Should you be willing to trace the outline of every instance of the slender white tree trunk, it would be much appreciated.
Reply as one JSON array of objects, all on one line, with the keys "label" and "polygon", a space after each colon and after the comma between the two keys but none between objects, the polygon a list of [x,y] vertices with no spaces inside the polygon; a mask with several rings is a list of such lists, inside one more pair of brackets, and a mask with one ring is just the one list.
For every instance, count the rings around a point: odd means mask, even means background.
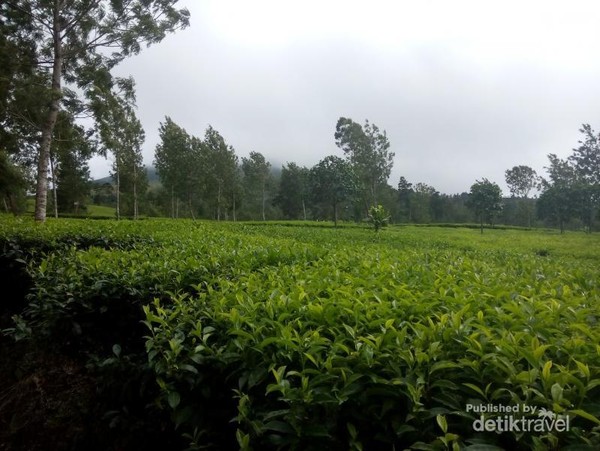
[{"label": "slender white tree trunk", "polygon": [[135,220],[139,219],[138,218],[138,208],[137,187],[137,167],[135,163],[134,162],[133,171],[133,204],[134,202],[133,209],[133,215]]},{"label": "slender white tree trunk", "polygon": [[174,188],[172,184],[171,189],[171,218],[174,219],[175,217],[175,205],[174,192]]},{"label": "slender white tree trunk", "polygon": [[262,220],[265,221],[266,221],[265,209],[266,197],[266,188],[263,182],[262,193]]},{"label": "slender white tree trunk", "polygon": [[235,191],[234,189],[233,196],[233,203],[232,201],[233,209],[233,220],[235,223],[237,219],[236,216],[236,200]]},{"label": "slender white tree trunk", "polygon": [[40,148],[38,158],[38,166],[36,190],[35,216],[35,220],[39,222],[44,222],[46,217],[48,182],[47,178],[52,137],[60,107],[60,103],[62,95],[61,90],[61,78],[63,63],[63,59],[61,37],[60,17],[59,13],[61,4],[59,0],[55,0],[53,6],[54,13],[53,22],[54,57],[52,75],[51,96],[51,100],[46,118],[42,128]]},{"label": "slender white tree trunk", "polygon": [[218,182],[217,204],[217,221],[220,221],[221,217],[221,182]]},{"label": "slender white tree trunk", "polygon": [[120,168],[119,159],[117,155],[116,168],[116,214],[117,220],[120,220]]},{"label": "slender white tree trunk", "polygon": [[51,173],[53,185],[53,189],[54,217],[58,218],[57,194],[57,181],[54,164],[54,160],[52,155],[50,155],[50,161]]}]

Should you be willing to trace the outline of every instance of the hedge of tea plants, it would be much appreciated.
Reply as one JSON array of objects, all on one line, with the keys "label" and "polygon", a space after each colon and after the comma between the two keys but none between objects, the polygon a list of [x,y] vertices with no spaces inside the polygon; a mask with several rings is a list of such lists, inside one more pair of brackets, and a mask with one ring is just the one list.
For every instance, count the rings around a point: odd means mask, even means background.
[{"label": "hedge of tea plants", "polygon": [[[482,237],[477,230],[393,227],[377,234],[365,228],[270,224],[223,224],[187,221],[150,220],[138,222],[55,220],[42,225],[4,218],[0,224],[1,270],[15,280],[26,297],[3,308],[3,328],[14,339],[38,343],[81,360],[108,385],[119,385],[119,375],[149,374],[154,388],[146,393],[146,401],[169,417],[186,447],[225,449],[599,449],[600,445],[600,239],[593,235],[488,229]],[[467,410],[467,405],[530,406],[552,418],[569,418],[569,430],[485,432],[473,427],[480,414]]]}]

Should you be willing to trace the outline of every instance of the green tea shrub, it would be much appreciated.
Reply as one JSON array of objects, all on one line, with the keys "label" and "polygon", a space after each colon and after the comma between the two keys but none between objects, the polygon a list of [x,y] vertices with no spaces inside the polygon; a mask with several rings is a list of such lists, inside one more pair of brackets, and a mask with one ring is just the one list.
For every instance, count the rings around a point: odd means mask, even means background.
[{"label": "green tea shrub", "polygon": [[[191,447],[211,446],[223,449],[478,449],[482,446],[510,449],[598,449],[600,445],[600,328],[599,242],[596,236],[496,229],[483,236],[471,229],[391,228],[374,242],[371,231],[358,227],[329,228],[262,224],[148,220],[142,223],[105,221],[50,221],[44,226],[13,219],[0,222],[1,261],[16,265],[26,281],[27,298],[21,301],[12,336],[29,336],[41,348],[64,353],[85,362],[103,394],[107,422],[117,428],[142,431],[146,411],[149,424],[160,424],[168,416]],[[528,405],[570,418],[570,431],[535,434],[478,432],[472,426],[478,415],[465,409],[468,404]],[[548,250],[549,256],[537,255],[539,249]]]}]

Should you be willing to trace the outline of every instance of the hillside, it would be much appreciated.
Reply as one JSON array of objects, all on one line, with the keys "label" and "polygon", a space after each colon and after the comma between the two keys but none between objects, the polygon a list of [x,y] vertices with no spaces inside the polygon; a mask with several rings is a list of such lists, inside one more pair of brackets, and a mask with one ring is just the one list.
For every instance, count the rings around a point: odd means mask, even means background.
[{"label": "hillside", "polygon": [[[160,182],[157,170],[152,166],[146,168],[147,175],[148,177],[148,181],[151,186],[160,184]],[[101,185],[107,183],[113,183],[113,179],[110,175],[102,178],[92,180],[92,183],[96,185]]]}]

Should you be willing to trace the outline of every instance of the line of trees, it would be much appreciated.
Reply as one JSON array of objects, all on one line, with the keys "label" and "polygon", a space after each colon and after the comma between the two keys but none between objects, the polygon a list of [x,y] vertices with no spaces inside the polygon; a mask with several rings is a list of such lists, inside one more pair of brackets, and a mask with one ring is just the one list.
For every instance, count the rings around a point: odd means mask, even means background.
[{"label": "line of trees", "polygon": [[[82,132],[76,119],[87,116],[94,119],[100,130],[107,110],[98,107],[97,94],[99,90],[108,95],[119,82],[109,71],[126,57],[139,53],[141,46],[160,42],[167,34],[188,25],[189,12],[175,7],[177,0],[81,0],[75,1],[53,0],[4,0],[0,6],[0,150],[9,154],[10,163],[22,165],[35,185],[35,220],[44,221],[47,213],[49,187],[53,193],[54,212],[58,212],[61,202],[60,192],[65,190],[74,174],[72,168],[86,170],[79,164],[88,159],[87,150],[79,138]],[[118,174],[125,164],[120,155],[115,154]],[[104,150],[115,150],[108,145],[107,137],[100,135]],[[76,199],[70,207],[79,208]]]},{"label": "line of trees", "polygon": [[[160,42],[167,34],[188,25],[189,11],[176,8],[177,0],[82,0],[78,1],[6,0],[0,4],[0,208],[19,214],[26,208],[26,192],[35,192],[35,219],[44,222],[46,214],[81,213],[90,199],[89,160],[94,153],[112,157],[112,184],[94,188],[93,198],[115,207],[116,217],[148,215],[183,216],[221,219],[303,219],[364,220],[372,206],[382,204],[394,222],[423,223],[455,222],[501,223],[528,226],[541,225],[595,230],[600,206],[600,137],[587,123],[581,127],[582,139],[569,157],[563,160],[551,153],[545,179],[528,166],[516,166],[506,171],[506,180],[511,196],[503,198],[498,186],[485,179],[474,183],[469,193],[450,195],[439,193],[433,186],[401,177],[395,187],[388,184],[394,157],[386,133],[367,120],[362,124],[341,116],[335,126],[334,139],[342,156],[329,155],[310,168],[289,161],[279,170],[256,151],[241,159],[219,133],[210,126],[201,139],[191,135],[168,118],[160,126],[161,142],[156,150],[155,162],[163,188],[150,187],[142,160],[144,131],[136,115],[134,80],[113,77],[111,70],[126,57],[138,53],[142,46]],[[80,118],[92,119],[94,126],[85,129],[81,124]]]},{"label": "line of trees", "polygon": [[[182,216],[179,204],[187,205],[187,216],[217,219],[320,219],[361,221],[367,218],[370,207],[380,204],[389,212],[394,223],[459,223],[476,222],[481,225],[498,223],[531,227],[535,225],[581,228],[591,231],[595,223],[600,201],[598,167],[600,138],[587,124],[581,130],[585,137],[567,160],[561,160],[549,154],[548,179],[541,177],[530,167],[521,164],[505,171],[505,179],[511,197],[504,197],[498,184],[485,179],[475,181],[468,192],[453,195],[441,194],[433,186],[420,182],[413,184],[401,176],[396,189],[388,184],[394,158],[386,133],[367,120],[363,125],[343,116],[337,121],[334,138],[344,157],[329,155],[310,168],[288,161],[277,174],[261,153],[253,152],[239,162],[234,150],[216,130],[209,126],[203,140],[193,137],[167,117],[160,129],[161,143],[157,146],[155,163],[162,182],[170,197],[170,217]],[[532,192],[539,193],[539,198],[531,196]]]},{"label": "line of trees", "polygon": [[[164,189],[168,192],[170,217],[190,216],[217,219],[249,219],[262,220],[279,218],[294,219],[333,219],[336,224],[339,219],[366,217],[369,207],[375,204],[389,188],[387,182],[392,167],[394,154],[388,151],[390,145],[385,133],[367,121],[361,125],[347,118],[340,118],[336,126],[335,141],[346,157],[328,156],[311,168],[300,166],[293,162],[286,163],[277,175],[270,164],[260,152],[250,152],[249,156],[238,159],[234,150],[216,130],[209,126],[202,140],[192,135],[167,116],[159,130],[160,140],[155,153],[155,165]],[[185,213],[180,206],[185,204]]]}]

